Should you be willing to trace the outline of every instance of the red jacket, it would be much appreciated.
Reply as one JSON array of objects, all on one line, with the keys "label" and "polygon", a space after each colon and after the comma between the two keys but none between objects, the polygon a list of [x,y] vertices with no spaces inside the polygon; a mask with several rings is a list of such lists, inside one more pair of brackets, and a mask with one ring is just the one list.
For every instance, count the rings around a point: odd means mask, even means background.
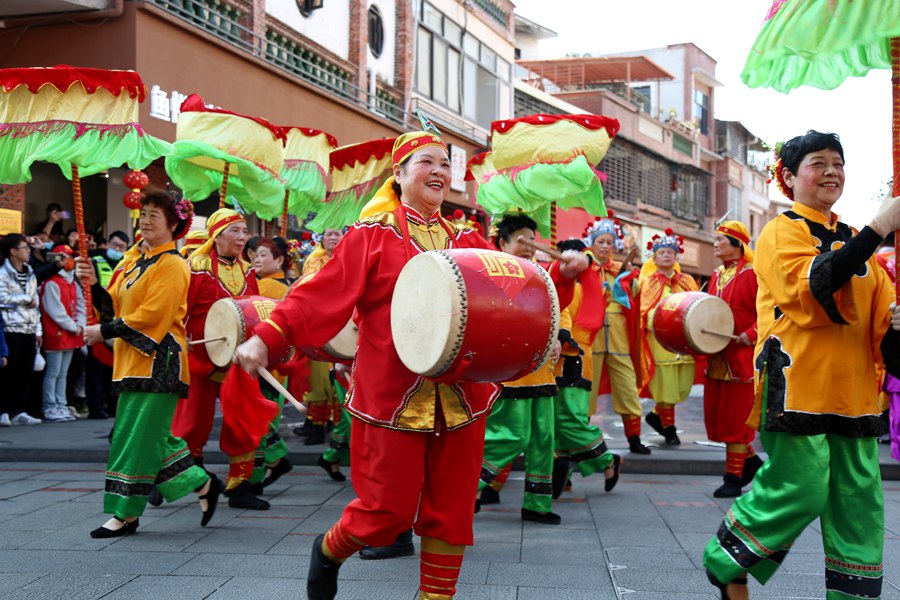
[{"label": "red jacket", "polygon": [[[43,332],[43,346],[45,350],[56,351],[72,350],[83,346],[83,339],[78,333],[78,328],[83,326],[83,310],[79,316],[78,303],[80,299],[77,284],[66,280],[61,274],[57,273],[44,282],[41,287],[41,294],[43,309],[41,313]],[[59,292],[58,302],[54,294],[47,296],[47,288],[51,283]]]},{"label": "red jacket", "polygon": [[714,271],[709,281],[708,290],[710,294],[722,298],[732,310],[735,324],[733,334],[738,335],[745,332],[753,344],[742,347],[732,340],[719,355],[725,362],[733,380],[738,381],[752,382],[754,375],[753,357],[754,353],[754,345],[757,339],[757,324],[756,301],[758,282],[752,263],[748,263],[742,258],[738,262],[734,276],[721,286],[719,281],[723,268]]}]

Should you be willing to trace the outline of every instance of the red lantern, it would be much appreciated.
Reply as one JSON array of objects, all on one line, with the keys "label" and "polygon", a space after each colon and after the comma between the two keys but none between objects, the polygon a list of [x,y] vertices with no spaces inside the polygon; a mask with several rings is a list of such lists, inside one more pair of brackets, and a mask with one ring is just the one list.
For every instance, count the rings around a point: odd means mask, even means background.
[{"label": "red lantern", "polygon": [[143,172],[139,170],[133,170],[124,175],[124,184],[130,189],[137,191],[144,189],[149,185],[149,177]]},{"label": "red lantern", "polygon": [[139,211],[141,207],[141,201],[144,195],[139,191],[130,191],[125,194],[123,198],[123,203],[126,207],[133,211]]}]

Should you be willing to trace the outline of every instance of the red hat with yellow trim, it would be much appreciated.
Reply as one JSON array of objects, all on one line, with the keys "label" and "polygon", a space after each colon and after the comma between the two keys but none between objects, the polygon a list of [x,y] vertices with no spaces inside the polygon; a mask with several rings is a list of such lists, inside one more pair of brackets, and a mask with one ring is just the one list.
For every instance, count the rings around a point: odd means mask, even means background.
[{"label": "red hat with yellow trim", "polygon": [[723,221],[716,226],[716,233],[733,239],[740,242],[743,252],[743,256],[747,262],[753,262],[755,254],[749,245],[750,241],[749,229],[745,224],[739,221]]},{"label": "red hat with yellow trim", "polygon": [[415,152],[425,147],[436,146],[441,148],[447,153],[447,147],[445,142],[436,134],[424,131],[415,131],[402,134],[396,138],[392,151],[392,160],[395,165],[401,164]]}]

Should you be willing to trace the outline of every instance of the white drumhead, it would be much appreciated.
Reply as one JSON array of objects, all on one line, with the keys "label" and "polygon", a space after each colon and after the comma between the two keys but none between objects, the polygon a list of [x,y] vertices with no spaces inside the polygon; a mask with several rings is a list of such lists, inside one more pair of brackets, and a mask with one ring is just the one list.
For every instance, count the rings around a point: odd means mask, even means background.
[{"label": "white drumhead", "polygon": [[465,283],[455,263],[447,256],[439,252],[425,252],[413,257],[403,268],[398,278],[393,294],[391,308],[391,327],[394,344],[400,359],[409,370],[420,375],[432,377],[442,374],[456,357],[465,332],[466,315],[465,311],[466,295]]},{"label": "white drumhead", "polygon": [[224,340],[206,342],[206,349],[211,361],[217,366],[226,367],[230,365],[237,346],[245,341],[246,329],[242,312],[232,298],[223,298],[213,303],[207,315],[204,332],[204,338],[211,338],[224,337]]},{"label": "white drumhead", "polygon": [[690,306],[684,320],[684,329],[688,344],[697,351],[704,354],[715,354],[724,349],[730,341],[728,337],[706,333],[702,330],[712,331],[732,335],[734,328],[734,320],[732,311],[725,301],[716,296],[708,295]]},{"label": "white drumhead", "polygon": [[351,360],[356,356],[358,337],[358,328],[351,319],[337,335],[325,345],[323,349],[330,355],[336,358],[347,360]]}]

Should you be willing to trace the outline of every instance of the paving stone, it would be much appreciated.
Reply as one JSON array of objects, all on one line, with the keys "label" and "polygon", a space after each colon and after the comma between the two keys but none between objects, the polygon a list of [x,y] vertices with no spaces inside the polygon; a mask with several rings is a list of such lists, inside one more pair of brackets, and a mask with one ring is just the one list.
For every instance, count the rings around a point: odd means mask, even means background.
[{"label": "paving stone", "polygon": [[545,587],[557,589],[580,588],[590,588],[602,585],[604,581],[608,582],[608,574],[606,569],[588,568],[582,563],[577,565],[569,564],[511,563],[493,562],[490,566],[487,581],[488,585],[513,585],[527,587]]},{"label": "paving stone", "polygon": [[132,600],[136,598],[145,598],[149,599],[160,598],[205,598],[226,583],[229,578],[225,577],[175,576],[142,575],[131,580],[108,594],[103,596],[103,600]]},{"label": "paving stone", "polygon": [[682,550],[674,548],[662,552],[657,548],[643,548],[631,547],[629,548],[608,548],[606,552],[607,560],[611,566],[633,569],[659,569],[670,571],[683,569],[690,570],[695,568],[687,554]]},{"label": "paving stone", "polygon": [[170,573],[174,575],[194,575],[215,576],[292,578],[296,576],[305,575],[308,565],[308,558],[273,555],[262,555],[238,553],[241,547],[234,547],[235,553],[229,554],[220,554],[206,553],[197,555],[186,553],[179,553],[184,559],[181,564],[174,569]]},{"label": "paving stone", "polygon": [[[193,558],[194,554],[176,553],[132,552],[120,552],[113,550],[98,552],[47,550],[18,550],[0,550],[0,572],[33,572],[35,565],[42,565],[48,572],[60,574],[79,574],[86,573],[98,576],[109,574],[168,574]],[[106,540],[95,540],[100,543]]]},{"label": "paving stone", "polygon": [[[613,599],[616,595],[600,595],[600,591],[596,589],[570,589],[527,587],[518,587],[518,593],[517,600],[597,600],[600,598],[608,598]],[[627,595],[628,600],[632,600],[633,596]]]},{"label": "paving stone", "polygon": [[675,592],[708,593],[711,586],[702,570],[690,569],[674,571],[650,568],[612,570],[612,576],[616,586],[630,590],[646,592]]},{"label": "paving stone", "polygon": [[32,600],[36,599],[47,600],[91,600],[102,597],[128,582],[134,575],[111,574],[97,575],[76,573],[56,574],[52,573],[33,582],[23,586],[3,596],[6,600]]}]

